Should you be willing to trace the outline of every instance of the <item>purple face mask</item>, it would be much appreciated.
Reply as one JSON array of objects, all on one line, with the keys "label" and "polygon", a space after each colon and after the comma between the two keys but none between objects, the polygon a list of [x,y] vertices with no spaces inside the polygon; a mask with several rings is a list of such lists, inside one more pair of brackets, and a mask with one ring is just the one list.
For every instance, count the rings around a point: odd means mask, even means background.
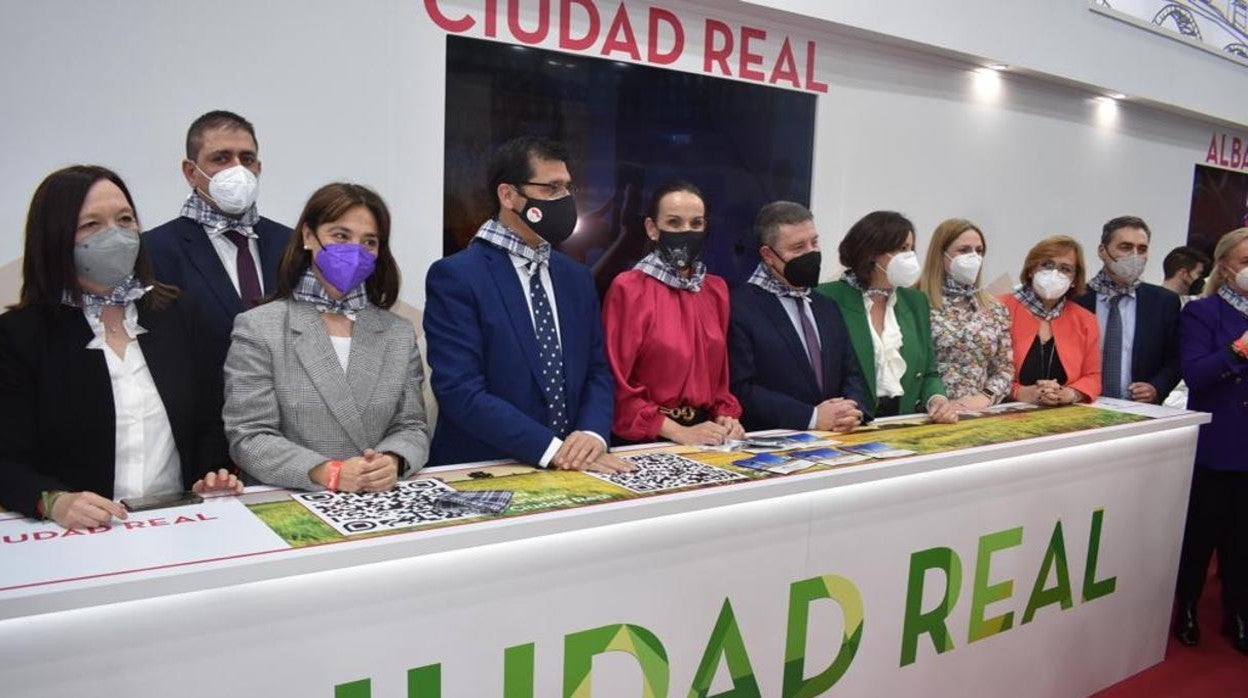
[{"label": "purple face mask", "polygon": [[315,255],[314,261],[323,279],[336,290],[343,294],[350,292],[366,280],[374,272],[377,256],[362,245],[355,243],[340,243],[322,247]]}]

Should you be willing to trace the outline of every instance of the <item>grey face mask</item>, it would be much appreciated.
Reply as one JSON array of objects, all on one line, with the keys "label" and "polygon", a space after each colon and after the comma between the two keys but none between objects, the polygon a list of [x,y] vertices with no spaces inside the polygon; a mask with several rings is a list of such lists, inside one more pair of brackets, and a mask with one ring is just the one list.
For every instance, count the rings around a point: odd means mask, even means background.
[{"label": "grey face mask", "polygon": [[91,235],[75,245],[74,256],[76,269],[80,278],[108,289],[115,288],[133,273],[140,245],[140,237],[137,231],[123,228],[113,227]]}]

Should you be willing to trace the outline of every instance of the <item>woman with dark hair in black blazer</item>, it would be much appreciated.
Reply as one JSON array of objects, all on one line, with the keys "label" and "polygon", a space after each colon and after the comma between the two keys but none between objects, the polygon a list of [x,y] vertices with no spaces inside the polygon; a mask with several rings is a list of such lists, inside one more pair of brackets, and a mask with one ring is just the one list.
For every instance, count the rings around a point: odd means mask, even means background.
[{"label": "woman with dark hair in black blazer", "polygon": [[134,203],[123,181],[112,171],[97,166],[72,166],[50,174],[36,190],[27,216],[21,297],[0,319],[0,506],[31,516],[42,516],[68,528],[100,526],[127,514],[113,499],[176,492],[189,486],[194,490],[241,491],[241,484],[231,472],[221,421],[221,377],[204,351],[203,322],[194,307],[175,288],[156,283],[142,246]]}]

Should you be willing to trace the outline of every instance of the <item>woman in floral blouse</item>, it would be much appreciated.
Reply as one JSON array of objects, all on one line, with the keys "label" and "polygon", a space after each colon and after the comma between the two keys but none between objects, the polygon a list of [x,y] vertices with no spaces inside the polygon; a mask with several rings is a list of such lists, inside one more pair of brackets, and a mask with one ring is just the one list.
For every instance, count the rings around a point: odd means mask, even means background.
[{"label": "woman in floral blouse", "polygon": [[958,410],[973,411],[994,405],[1008,397],[1012,381],[1013,369],[1009,314],[1001,303],[980,287],[980,273],[986,245],[983,234],[974,223],[964,219],[950,219],[941,223],[934,232],[918,287],[928,298],[931,308],[931,328],[938,369],[950,399]]}]

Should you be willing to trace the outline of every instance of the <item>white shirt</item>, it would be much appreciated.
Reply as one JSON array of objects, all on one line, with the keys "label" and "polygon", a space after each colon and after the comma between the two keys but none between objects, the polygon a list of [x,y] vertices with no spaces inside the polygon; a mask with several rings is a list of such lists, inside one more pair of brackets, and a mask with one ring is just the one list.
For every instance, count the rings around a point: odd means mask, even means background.
[{"label": "white shirt", "polygon": [[[241,295],[238,273],[237,260],[238,248],[225,234],[225,230],[214,231],[214,226],[204,225],[205,230],[236,292]],[[268,291],[264,287],[264,276],[260,266],[260,258],[258,246],[258,237],[253,230],[250,234],[244,233],[248,240],[248,244],[252,259],[255,264],[257,277],[263,294]]]},{"label": "white shirt", "polygon": [[[530,315],[530,319],[536,333],[536,320],[533,314],[531,291],[531,283],[534,275],[529,272],[530,262],[514,254],[508,254],[509,258],[512,262],[516,271]],[[562,342],[558,310],[548,264],[538,266],[537,276],[547,297],[555,323],[555,329],[557,341]],[[540,467],[547,467],[563,443],[562,439],[554,437],[539,461]],[[606,440],[600,435],[591,431],[585,431],[597,439],[606,447]]]},{"label": "white shirt", "polygon": [[863,297],[873,344],[876,379],[876,397],[900,397],[903,393],[901,380],[906,371],[907,365],[900,352],[903,342],[903,337],[894,312],[898,294],[894,293],[889,296],[885,308],[883,333],[878,333],[871,319],[872,297],[864,294]]},{"label": "white shirt", "polygon": [[345,337],[330,335],[330,339],[340,364],[345,373],[348,368],[352,337]]},{"label": "white shirt", "polygon": [[86,347],[104,352],[111,383],[115,413],[115,458],[114,499],[176,492],[182,489],[180,459],[166,412],[136,337],[146,332],[137,322],[137,310],[132,303],[126,306],[123,328],[129,339],[123,360],[105,342],[106,329],[102,321],[84,312],[95,337]]},{"label": "white shirt", "polygon": [[[818,333],[818,325],[815,320],[811,303],[807,300],[788,296],[777,296],[795,330],[801,344],[808,357],[810,352],[798,312],[804,312],[812,327],[816,329],[815,336],[822,351],[821,339]],[[815,429],[817,425],[818,411],[817,405],[812,411],[812,415],[807,428]]]}]

